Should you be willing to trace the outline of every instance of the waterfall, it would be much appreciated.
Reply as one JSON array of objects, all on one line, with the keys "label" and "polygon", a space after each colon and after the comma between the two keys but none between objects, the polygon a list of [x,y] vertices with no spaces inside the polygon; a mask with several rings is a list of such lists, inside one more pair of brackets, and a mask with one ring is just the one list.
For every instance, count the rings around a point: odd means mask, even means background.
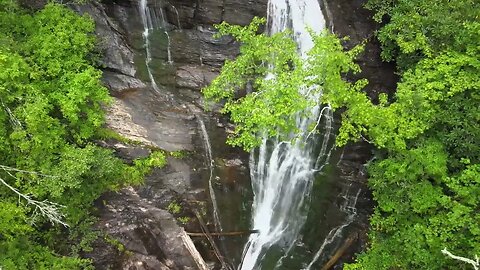
[{"label": "waterfall", "polygon": [[152,73],[150,66],[151,59],[150,43],[149,39],[150,33],[154,28],[159,26],[156,23],[156,16],[152,17],[151,11],[147,4],[147,0],[141,0],[139,8],[140,8],[140,13],[144,30],[143,35],[146,54],[146,64],[147,70],[151,84],[155,91],[159,92],[160,91]]},{"label": "waterfall", "polygon": [[144,44],[146,56],[145,60],[148,74],[151,84],[155,91],[160,92],[159,88],[156,82],[151,69],[150,64],[152,60],[150,38],[151,33],[155,30],[159,29],[163,29],[166,35],[168,43],[167,49],[168,61],[170,64],[172,61],[170,50],[170,38],[168,33],[166,29],[166,22],[163,14],[163,10],[160,9],[161,20],[160,21],[155,9],[150,8],[147,4],[147,0],[141,0],[139,6],[139,11],[144,29],[143,34]]},{"label": "waterfall", "polygon": [[[306,220],[309,196],[311,191],[315,173],[322,169],[329,159],[331,148],[332,113],[328,106],[323,108],[317,106],[311,109],[310,117],[297,117],[297,126],[301,132],[300,137],[293,142],[276,139],[268,140],[264,138],[259,149],[251,153],[250,166],[252,186],[254,194],[253,211],[253,228],[260,232],[251,235],[244,249],[242,262],[239,268],[243,270],[261,269],[261,261],[268,249],[274,246],[280,247],[285,257],[294,245]],[[308,26],[313,32],[320,32],[325,28],[325,22],[318,0],[270,0],[268,8],[268,20],[267,27],[270,34],[290,28],[299,47],[299,52],[303,57],[313,46],[313,41],[307,30]],[[310,130],[313,125],[317,126],[322,125],[324,132],[323,136],[316,135]],[[317,101],[321,98],[320,94],[309,95],[308,89],[300,89],[307,97]],[[282,257],[277,265],[281,263]]]}]

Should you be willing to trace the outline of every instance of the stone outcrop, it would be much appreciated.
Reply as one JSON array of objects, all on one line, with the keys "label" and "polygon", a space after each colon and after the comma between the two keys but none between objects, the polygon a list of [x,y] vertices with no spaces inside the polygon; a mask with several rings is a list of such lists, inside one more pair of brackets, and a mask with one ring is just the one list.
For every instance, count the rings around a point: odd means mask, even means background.
[{"label": "stone outcrop", "polygon": [[223,64],[226,59],[231,59],[239,53],[239,44],[233,41],[231,37],[212,38],[215,33],[211,28],[201,27],[200,26],[195,29],[185,29],[181,31],[173,32],[171,36],[172,44],[172,55],[174,63],[186,63],[210,67],[218,72],[218,70]]},{"label": "stone outcrop", "polygon": [[191,248],[191,240],[185,239],[186,235],[184,229],[178,226],[173,216],[167,211],[153,206],[152,203],[140,197],[132,187],[121,191],[110,198],[110,199],[102,209],[102,220],[98,225],[112,237],[122,243],[123,247],[132,254],[123,258],[123,262],[119,263],[118,260],[105,260],[97,263],[97,268],[102,269],[108,266],[113,267],[120,265],[124,269],[157,269],[161,270],[178,269],[193,270],[197,269],[206,270],[207,266],[196,250]]},{"label": "stone outcrop", "polygon": [[117,24],[114,20],[107,16],[104,6],[95,1],[91,1],[88,5],[75,5],[71,7],[80,14],[88,14],[94,19],[96,28],[95,32],[99,41],[99,49],[103,56],[100,61],[99,65],[105,69],[103,76],[103,80],[106,86],[114,93],[129,89],[141,88],[146,86],[141,80],[135,77],[136,73],[136,68],[134,64],[134,53],[126,41],[124,32]]},{"label": "stone outcrop", "polygon": [[217,73],[210,68],[202,66],[192,65],[186,65],[184,66],[180,66],[175,74],[177,79],[176,82],[177,86],[194,90],[196,89],[200,89],[206,86],[216,77]]}]

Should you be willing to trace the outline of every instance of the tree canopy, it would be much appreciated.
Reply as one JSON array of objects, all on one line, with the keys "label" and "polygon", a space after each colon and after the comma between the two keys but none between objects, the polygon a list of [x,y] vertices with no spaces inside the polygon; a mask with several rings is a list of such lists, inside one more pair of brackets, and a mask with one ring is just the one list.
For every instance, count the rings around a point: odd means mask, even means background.
[{"label": "tree canopy", "polygon": [[[331,95],[335,91],[342,93],[347,93],[351,90],[362,88],[367,81],[362,80],[355,83],[348,82],[342,78],[342,74],[359,71],[359,67],[353,61],[354,57],[361,51],[361,47],[356,47],[345,54],[339,39],[325,31],[318,34],[312,33],[315,43],[314,47],[308,54],[308,59],[302,59],[297,53],[297,46],[289,32],[282,32],[271,35],[257,33],[259,25],[266,20],[255,17],[248,27],[233,26],[224,22],[217,26],[220,35],[229,34],[241,42],[241,54],[233,61],[226,61],[221,73],[203,92],[206,98],[215,101],[226,100],[223,112],[229,114],[236,127],[233,135],[229,139],[230,144],[249,150],[259,145],[262,139],[262,134],[272,137],[279,136],[285,138],[292,132],[298,132],[295,120],[297,114],[309,114],[308,109],[322,102],[316,98],[321,92],[325,96]],[[236,96],[240,89],[252,88],[253,92],[240,97]],[[331,102],[331,106],[335,109],[342,105],[337,102]]]}]

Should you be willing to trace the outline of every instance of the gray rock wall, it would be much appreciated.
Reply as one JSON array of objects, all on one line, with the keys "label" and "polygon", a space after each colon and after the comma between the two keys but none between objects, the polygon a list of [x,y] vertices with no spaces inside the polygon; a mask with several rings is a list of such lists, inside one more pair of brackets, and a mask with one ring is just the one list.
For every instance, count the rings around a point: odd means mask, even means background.
[{"label": "gray rock wall", "polygon": [[263,0],[256,1],[252,0],[169,0],[169,5],[167,5],[168,19],[171,24],[177,24],[177,11],[179,16],[182,28],[187,29],[191,29],[198,25],[210,25],[219,23],[225,21],[232,24],[245,25],[249,24],[252,18],[255,16],[266,17],[267,1]]},{"label": "gray rock wall", "polygon": [[[198,124],[204,119],[208,130],[213,130],[218,138],[214,138],[214,159],[243,159],[247,165],[246,156],[226,146],[224,125],[217,125],[218,121],[214,115],[208,115],[202,111],[203,101],[199,90],[216,77],[225,60],[234,58],[239,52],[239,45],[228,37],[213,39],[214,30],[212,24],[226,20],[232,23],[247,24],[255,16],[266,16],[266,0],[259,1],[205,0],[194,1],[190,0],[171,1],[149,0],[148,5],[153,12],[166,18],[165,28],[152,31],[150,42],[151,61],[149,65],[160,91],[153,90],[146,68],[146,50],[143,35],[144,30],[139,11],[140,0],[93,0],[84,5],[71,5],[72,9],[82,14],[88,14],[96,21],[96,34],[100,40],[99,47],[104,56],[99,63],[104,70],[103,81],[114,97],[114,102],[107,110],[107,126],[125,137],[140,142],[142,146],[130,145],[106,141],[103,145],[114,149],[118,155],[129,161],[149,154],[151,147],[172,151],[186,151],[190,154],[184,159],[170,158],[166,168],[154,172],[142,187],[124,189],[115,193],[105,194],[100,205],[98,229],[106,232],[125,247],[128,252],[121,252],[101,241],[97,242],[94,251],[86,256],[92,258],[97,269],[203,269],[199,259],[192,255],[191,246],[185,244],[185,234],[173,215],[165,210],[172,201],[182,204],[182,215],[188,216],[188,205],[184,205],[185,200],[193,200],[210,209],[207,187],[209,165],[205,160],[204,137]],[[210,254],[210,248],[201,239],[194,242],[203,249],[207,259],[216,260]],[[239,170],[238,175],[249,175],[241,165],[230,170]],[[171,52],[173,63],[168,63],[168,45]],[[188,226],[199,232],[194,222],[189,222]],[[240,244],[236,249],[241,252]]]}]

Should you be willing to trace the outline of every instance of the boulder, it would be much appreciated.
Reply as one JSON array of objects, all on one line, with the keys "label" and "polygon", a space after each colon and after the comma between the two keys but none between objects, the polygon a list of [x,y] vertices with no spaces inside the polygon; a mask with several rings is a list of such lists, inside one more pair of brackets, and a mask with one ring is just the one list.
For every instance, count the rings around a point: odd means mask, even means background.
[{"label": "boulder", "polygon": [[122,92],[133,89],[137,89],[146,87],[146,84],[138,78],[126,75],[119,73],[108,71],[104,71],[102,76],[102,80],[106,87],[110,89],[112,95],[120,95]]},{"label": "boulder", "polygon": [[[101,219],[98,225],[105,230],[111,236],[119,241],[130,254],[130,256],[125,256],[122,262],[117,265],[118,269],[133,269],[137,270],[150,269],[159,269],[172,270],[181,269],[190,270],[199,269],[204,270],[208,269],[204,261],[195,249],[192,249],[193,243],[182,228],[178,226],[174,218],[168,211],[154,207],[144,199],[143,199],[131,188],[126,188],[117,193],[107,195],[108,201],[101,210]],[[101,270],[106,265],[99,265]]]}]

